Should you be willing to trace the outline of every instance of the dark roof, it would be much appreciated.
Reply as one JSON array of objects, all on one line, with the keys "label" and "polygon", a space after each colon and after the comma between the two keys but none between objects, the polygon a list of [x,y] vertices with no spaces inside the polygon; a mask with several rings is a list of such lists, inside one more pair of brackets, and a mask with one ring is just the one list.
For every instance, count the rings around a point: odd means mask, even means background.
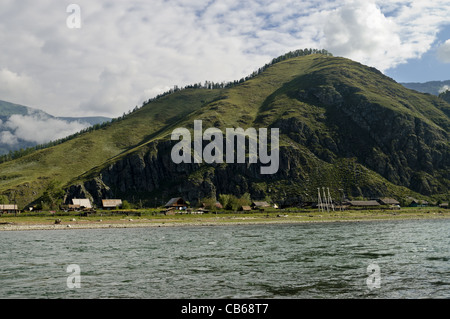
[{"label": "dark roof", "polygon": [[379,206],[380,204],[376,201],[375,200],[361,201],[357,200],[359,201],[348,201],[348,205],[349,204],[352,206]]},{"label": "dark roof", "polygon": [[253,206],[262,207],[268,207],[271,205],[269,204],[265,201],[256,201],[252,203]]},{"label": "dark roof", "polygon": [[175,198],[171,198],[165,205],[165,207],[176,206],[186,206],[186,204],[182,197],[177,197]]},{"label": "dark roof", "polygon": [[424,200],[412,199],[412,202],[410,203],[414,203],[418,204],[421,203],[423,205],[427,205],[428,203],[428,201]]},{"label": "dark roof", "polygon": [[381,203],[379,204],[388,205],[396,205],[401,204],[398,201],[392,198],[381,198],[377,200]]}]

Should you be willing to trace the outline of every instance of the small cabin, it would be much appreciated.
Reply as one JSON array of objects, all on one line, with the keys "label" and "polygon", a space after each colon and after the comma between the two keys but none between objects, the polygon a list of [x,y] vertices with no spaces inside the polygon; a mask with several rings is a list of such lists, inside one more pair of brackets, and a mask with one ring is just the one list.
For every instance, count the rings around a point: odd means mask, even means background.
[{"label": "small cabin", "polygon": [[247,211],[251,211],[252,210],[250,206],[241,206],[239,209],[239,211],[245,211],[243,212]]},{"label": "small cabin", "polygon": [[420,200],[414,199],[411,202],[410,207],[427,207],[429,205],[428,201],[424,200]]},{"label": "small cabin", "polygon": [[395,199],[391,198],[380,198],[376,200],[382,205],[398,205],[401,203]]},{"label": "small cabin", "polygon": [[[217,209],[223,209],[223,205],[218,201],[216,201],[213,207]],[[204,208],[203,209],[207,207],[207,204],[203,202],[200,207],[200,208]]]},{"label": "small cabin", "polygon": [[256,202],[252,202],[251,207],[254,209],[263,209],[271,206],[270,205],[270,204],[265,201],[254,201]]},{"label": "small cabin", "polygon": [[105,199],[103,200],[102,201],[102,205],[103,209],[109,210],[119,208],[122,206],[122,200],[120,199]]},{"label": "small cabin", "polygon": [[360,200],[357,200],[353,201],[349,201],[345,204],[347,204],[351,207],[360,208],[375,208],[380,206],[380,204],[378,201],[374,200],[366,200],[368,201]]},{"label": "small cabin", "polygon": [[92,209],[92,205],[89,199],[79,199],[76,198],[72,199],[72,205],[69,205],[70,208],[70,206],[77,207],[78,205],[78,208],[83,209]]},{"label": "small cabin", "polygon": [[20,210],[18,210],[18,206],[14,204],[0,204],[0,213],[16,213]]},{"label": "small cabin", "polygon": [[173,208],[179,210],[186,209],[188,205],[184,199],[180,197],[175,197],[177,198],[171,198],[165,205],[166,208]]}]

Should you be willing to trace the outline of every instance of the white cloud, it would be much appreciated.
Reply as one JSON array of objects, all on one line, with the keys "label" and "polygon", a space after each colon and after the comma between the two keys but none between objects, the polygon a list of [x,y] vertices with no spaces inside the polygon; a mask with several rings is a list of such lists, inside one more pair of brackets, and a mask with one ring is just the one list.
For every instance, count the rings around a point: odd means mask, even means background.
[{"label": "white cloud", "polygon": [[0,134],[0,144],[6,144],[12,146],[18,143],[18,138],[15,136],[9,131],[1,131]]},{"label": "white cloud", "polygon": [[70,122],[45,116],[41,113],[34,113],[29,115],[20,115],[16,114],[9,117],[3,124],[3,129],[9,129],[0,133],[0,143],[3,143],[11,145],[17,144],[19,139],[29,142],[40,144],[46,143],[52,140],[56,140],[70,135],[90,126],[89,124],[76,121]]},{"label": "white cloud", "polygon": [[12,100],[19,104],[22,101],[27,101],[31,99],[37,98],[38,86],[30,76],[26,74],[20,74],[10,70],[10,69],[4,67],[0,69],[0,99],[5,100]]},{"label": "white cloud", "polygon": [[176,85],[182,86],[207,80],[218,82],[235,80],[247,75],[273,58],[291,50],[308,47],[325,48],[336,55],[348,57],[383,70],[389,69],[410,59],[419,57],[431,48],[441,27],[447,24],[450,11],[448,0],[425,1],[390,0],[354,1],[328,0],[289,0],[277,2],[266,0],[228,1],[172,0],[132,1],[80,0],[82,29],[69,29],[66,25],[66,4],[56,0],[44,0],[38,1],[22,0],[18,1],[3,1],[0,13],[0,99],[40,108],[55,116],[84,116],[95,115],[118,116],[151,97]]},{"label": "white cloud", "polygon": [[329,13],[327,20],[324,26],[324,33],[323,46],[336,55],[343,56],[377,67],[382,70],[384,70],[394,66],[405,59],[405,57],[397,53],[401,50],[402,42],[398,33],[400,29],[393,20],[385,17],[378,7],[373,3],[365,1],[353,1]]},{"label": "white cloud", "polygon": [[443,93],[450,90],[450,86],[446,85],[444,85],[439,89],[439,93]]},{"label": "white cloud", "polygon": [[334,54],[350,58],[377,68],[383,71],[393,68],[402,63],[406,63],[408,59],[419,58],[431,48],[436,39],[436,35],[441,26],[448,24],[449,6],[440,6],[439,2],[421,1],[410,2],[404,1],[355,1],[351,0],[334,10],[328,12],[323,30],[324,32],[321,44]]},{"label": "white cloud", "polygon": [[437,52],[439,60],[445,63],[450,63],[450,39],[444,42],[439,48]]}]

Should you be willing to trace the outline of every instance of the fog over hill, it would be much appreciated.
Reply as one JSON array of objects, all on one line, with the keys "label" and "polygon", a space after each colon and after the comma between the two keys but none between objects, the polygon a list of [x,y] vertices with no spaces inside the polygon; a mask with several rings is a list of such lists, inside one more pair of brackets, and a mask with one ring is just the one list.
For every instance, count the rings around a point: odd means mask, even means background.
[{"label": "fog over hill", "polygon": [[55,117],[41,110],[0,100],[0,155],[13,151],[35,146],[35,145],[42,144],[68,136],[93,125],[111,120],[106,117]]}]

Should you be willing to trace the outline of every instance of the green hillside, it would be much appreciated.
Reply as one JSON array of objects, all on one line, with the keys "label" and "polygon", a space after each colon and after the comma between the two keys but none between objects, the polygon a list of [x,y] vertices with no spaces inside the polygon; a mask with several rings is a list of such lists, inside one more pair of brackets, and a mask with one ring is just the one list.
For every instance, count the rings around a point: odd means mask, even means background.
[{"label": "green hillside", "polygon": [[[101,198],[119,197],[133,201],[154,202],[154,198],[167,199],[173,196],[183,196],[191,201],[226,193],[238,195],[249,193],[254,198],[268,198],[286,203],[313,201],[318,187],[329,187],[334,198],[340,198],[343,191],[346,196],[361,197],[384,196],[447,196],[450,185],[450,104],[436,97],[409,90],[374,69],[346,59],[319,54],[284,59],[265,68],[260,73],[241,83],[226,87],[207,89],[203,87],[179,90],[151,101],[123,118],[101,128],[80,135],[64,143],[0,165],[0,192],[26,206],[40,197],[50,181],[56,180],[67,189],[67,199],[86,195],[98,203]],[[260,164],[174,164],[169,155],[175,142],[170,140],[170,133],[177,127],[193,128],[194,120],[203,120],[203,128],[216,127],[225,132],[225,128],[280,128],[280,168],[274,175],[260,175],[259,170]]]}]

